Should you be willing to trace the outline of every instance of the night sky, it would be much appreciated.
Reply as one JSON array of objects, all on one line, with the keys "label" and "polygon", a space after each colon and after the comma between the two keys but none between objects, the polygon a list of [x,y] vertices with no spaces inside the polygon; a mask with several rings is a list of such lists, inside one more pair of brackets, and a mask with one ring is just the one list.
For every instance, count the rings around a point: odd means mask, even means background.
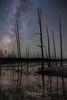
[{"label": "night sky", "polygon": [[[39,44],[39,38],[38,36],[34,36],[34,32],[35,33],[39,32],[38,22],[37,13],[37,8],[40,7],[42,11],[42,23],[43,35],[43,39],[44,43],[46,46],[47,48],[47,42],[46,31],[46,27],[45,29],[46,24],[48,25],[50,36],[51,48],[52,48],[52,33],[51,35],[52,30],[54,30],[55,39],[56,43],[56,47],[57,55],[59,56],[60,49],[59,44],[59,27],[58,22],[59,24],[58,19],[60,14],[61,16],[62,29],[63,41],[63,53],[64,57],[67,57],[67,0],[20,0],[23,2],[19,3],[19,0],[0,0],[0,48],[2,49],[6,49],[10,50],[15,43],[14,44],[15,39],[14,32],[14,22],[16,18],[17,8],[17,6],[20,7],[21,11],[20,19],[19,24],[20,22],[20,32],[21,44],[22,44],[21,48],[24,53],[25,49],[25,44],[29,44],[30,46],[30,51],[31,53],[35,53],[40,51],[38,47],[37,48],[37,44]],[[53,50],[54,49],[52,49],[51,50],[51,55]]]}]

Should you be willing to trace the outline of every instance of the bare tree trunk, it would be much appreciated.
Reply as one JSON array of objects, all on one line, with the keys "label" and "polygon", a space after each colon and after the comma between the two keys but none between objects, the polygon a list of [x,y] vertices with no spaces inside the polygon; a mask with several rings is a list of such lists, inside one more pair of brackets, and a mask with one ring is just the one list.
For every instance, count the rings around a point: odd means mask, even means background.
[{"label": "bare tree trunk", "polygon": [[[26,75],[26,85],[29,85],[29,64],[27,60],[27,66]],[[28,60],[29,57],[29,45],[27,46],[26,44],[26,56]]]},{"label": "bare tree trunk", "polygon": [[[61,62],[60,64],[62,69],[63,66],[62,61],[63,57],[63,53],[62,40],[62,34],[61,21],[61,17],[59,17],[59,24],[60,36],[60,50]],[[63,97],[65,94],[65,89],[64,82],[64,78],[62,76],[62,87],[63,91],[62,89],[63,93]]]},{"label": "bare tree trunk", "polygon": [[46,54],[46,58],[48,58],[47,49],[46,51],[46,46],[44,44],[45,54]]},{"label": "bare tree trunk", "polygon": [[38,19],[39,23],[40,35],[41,48],[42,61],[42,68],[41,66],[42,72],[42,78],[43,90],[43,98],[45,95],[44,96],[45,91],[45,87],[44,83],[45,85],[44,78],[44,55],[43,46],[43,42],[42,31],[42,27],[41,23],[42,25],[41,18],[41,11],[42,10],[38,9]]},{"label": "bare tree trunk", "polygon": [[[19,28],[18,22],[17,20],[15,24],[17,25],[15,25],[16,31],[15,35],[16,35],[17,48],[18,59],[19,58],[21,58],[21,54],[20,43]],[[21,85],[22,73],[22,61],[20,64],[19,61],[17,66],[18,68],[18,74],[17,83],[18,89]],[[19,66],[20,67],[21,65],[21,72],[20,70]],[[20,72],[19,73],[19,71],[20,71]]]},{"label": "bare tree trunk", "polygon": [[[55,43],[55,39],[53,31],[52,32],[53,43],[54,53],[55,60],[57,58],[56,55],[56,50]],[[58,88],[59,90],[58,83],[58,76],[57,79],[57,100],[59,97]],[[57,67],[57,61],[56,63],[56,69]]]},{"label": "bare tree trunk", "polygon": [[49,88],[51,95],[51,100],[52,98],[52,81],[50,69],[51,68],[50,57],[51,59],[50,54],[50,42],[48,29],[47,24],[46,27],[47,36],[48,46],[48,56],[49,60],[48,64],[49,72],[50,75],[48,77],[48,81],[50,85],[50,88]]}]

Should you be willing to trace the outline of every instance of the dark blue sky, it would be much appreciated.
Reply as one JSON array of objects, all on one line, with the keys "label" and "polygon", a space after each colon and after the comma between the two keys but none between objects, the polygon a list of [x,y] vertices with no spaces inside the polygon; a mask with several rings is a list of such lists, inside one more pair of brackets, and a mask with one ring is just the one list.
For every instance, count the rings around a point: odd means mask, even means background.
[{"label": "dark blue sky", "polygon": [[[42,20],[44,40],[44,45],[45,43],[47,48],[46,34],[46,30],[45,28],[46,22],[49,28],[50,35],[51,45],[52,43],[52,38],[51,33],[52,29],[54,29],[54,33],[56,38],[56,44],[57,54],[59,54],[59,30],[58,19],[59,15],[61,15],[62,23],[62,27],[63,41],[63,45],[64,51],[63,49],[64,55],[65,56],[67,56],[66,51],[67,53],[67,48],[66,44],[67,40],[67,0],[28,0],[30,1],[28,7],[29,5],[29,9],[26,9],[25,8],[27,3],[25,2],[24,4],[24,1],[29,1],[27,0],[21,0],[23,1],[23,5],[22,16],[20,19],[22,20],[20,22],[21,26],[20,30],[21,32],[20,37],[24,37],[23,38],[24,43],[29,43],[31,45],[32,49],[34,46],[34,50],[33,48],[32,51],[33,52],[37,52],[38,51],[40,50],[38,48],[37,51],[36,51],[35,47],[36,49],[36,44],[40,42],[38,42],[39,38],[35,36],[33,38],[33,33],[38,32],[39,30],[38,25],[37,21],[38,23],[37,14],[37,9],[39,6],[42,10]],[[13,28],[13,23],[12,21],[14,17],[14,15],[17,9],[16,10],[16,5],[18,5],[17,1],[20,1],[18,0],[0,0],[0,36],[1,44],[0,42],[1,48],[5,47],[3,48],[9,48],[11,43],[12,43],[12,35],[14,34],[13,31],[12,26]],[[25,12],[24,10],[25,9]]]}]

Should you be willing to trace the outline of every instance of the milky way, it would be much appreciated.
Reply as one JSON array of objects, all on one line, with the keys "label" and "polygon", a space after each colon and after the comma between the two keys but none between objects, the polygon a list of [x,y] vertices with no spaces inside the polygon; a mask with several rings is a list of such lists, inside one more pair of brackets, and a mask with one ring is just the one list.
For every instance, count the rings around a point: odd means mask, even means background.
[{"label": "milky way", "polygon": [[[46,35],[45,26],[46,22],[49,28],[50,36],[51,38],[51,30],[54,29],[56,40],[59,41],[59,34],[58,21],[58,17],[60,13],[62,21],[62,26],[63,30],[62,28],[63,38],[64,52],[65,54],[63,55],[66,55],[67,47],[66,48],[67,33],[66,35],[67,31],[66,27],[67,25],[67,0],[0,0],[0,38],[1,42],[0,44],[2,48],[2,46],[9,49],[10,47],[11,42],[12,44],[11,39],[13,42],[12,35],[14,35],[14,29],[13,31],[14,23],[14,22],[16,18],[17,13],[19,12],[21,17],[20,18],[20,34],[21,32],[20,37],[22,37],[23,38],[21,42],[26,41],[28,44],[29,42],[31,46],[34,45],[32,48],[34,47],[35,48],[31,51],[36,51],[36,42],[35,44],[36,37],[34,38],[30,38],[34,35],[32,34],[39,31],[38,26],[37,20],[38,22],[37,13],[37,9],[39,6],[42,10],[42,15],[43,29],[44,37],[45,35],[44,39],[47,45],[46,39]],[[58,46],[59,48],[59,44],[57,41],[56,44],[57,52],[59,52]]]}]

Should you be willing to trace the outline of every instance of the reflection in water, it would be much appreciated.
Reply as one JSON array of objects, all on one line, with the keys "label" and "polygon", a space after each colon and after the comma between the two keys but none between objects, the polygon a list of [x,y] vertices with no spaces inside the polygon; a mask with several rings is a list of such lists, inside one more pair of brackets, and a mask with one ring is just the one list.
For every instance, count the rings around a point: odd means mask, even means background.
[{"label": "reflection in water", "polygon": [[[18,74],[21,75],[21,68],[20,66],[18,71],[17,66],[16,65],[11,65],[9,68],[7,64],[7,67],[1,66],[1,70],[0,73],[1,71],[0,80],[0,100],[40,100],[44,99],[42,97],[42,82],[41,75],[37,74],[36,71],[41,65],[33,64],[29,64],[29,73],[28,71],[29,78],[28,76],[29,80],[29,82],[27,85],[27,67],[26,69],[27,65],[25,64],[23,64],[23,68],[22,73],[23,71],[21,79],[21,85],[19,85],[19,88],[17,84],[19,84],[18,77],[17,78]],[[59,98],[57,99],[57,87],[56,82],[57,84],[56,80],[57,78],[55,77],[50,78],[52,79],[51,85],[51,89],[50,91],[50,86],[48,76],[44,76],[45,84],[45,95],[44,100],[52,100],[50,99],[56,100],[66,100],[67,97],[65,96],[64,98],[62,91],[62,81],[60,77],[58,77],[58,96]],[[65,86],[67,89],[67,83],[66,85],[67,79],[63,80],[65,81]],[[20,76],[19,77],[20,79]]]}]

